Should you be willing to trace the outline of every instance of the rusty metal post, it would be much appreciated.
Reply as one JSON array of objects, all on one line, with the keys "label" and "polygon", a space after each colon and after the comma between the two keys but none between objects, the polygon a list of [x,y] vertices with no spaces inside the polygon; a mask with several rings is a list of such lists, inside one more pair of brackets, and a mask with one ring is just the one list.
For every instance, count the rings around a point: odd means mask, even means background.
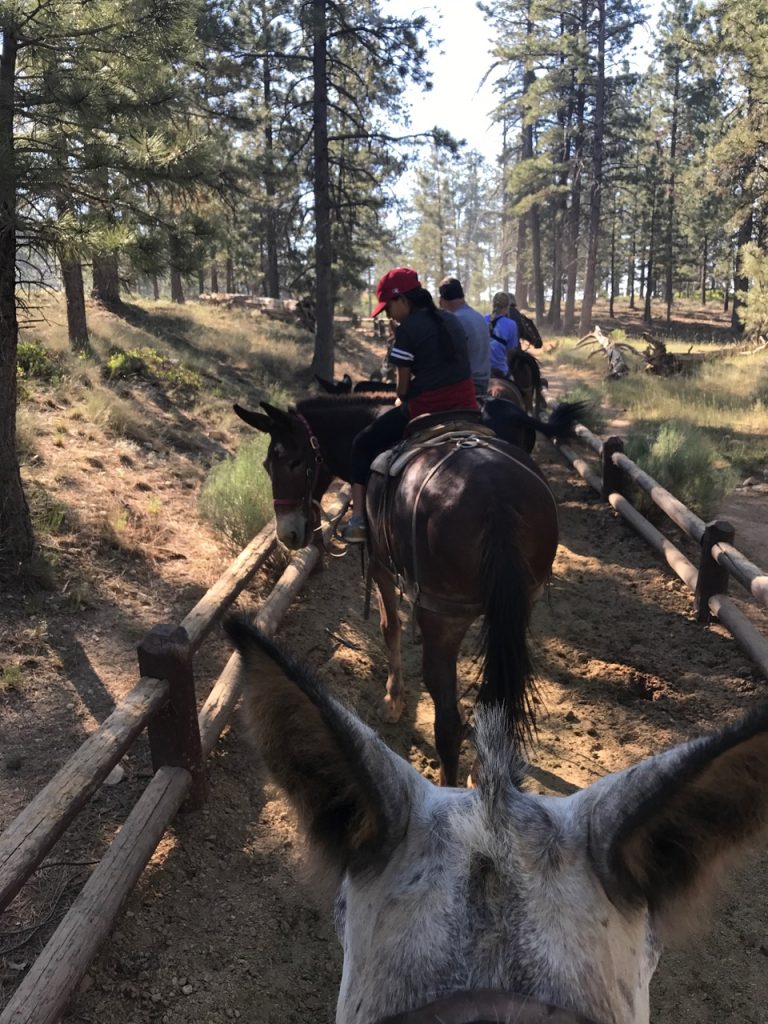
[{"label": "rusty metal post", "polygon": [[138,648],[139,671],[142,676],[167,680],[170,685],[170,700],[148,723],[148,734],[154,771],[165,765],[186,768],[193,775],[190,802],[193,807],[200,807],[206,800],[207,788],[199,727],[191,651],[187,634],[182,627],[174,625],[157,625],[146,634]]},{"label": "rusty metal post", "polygon": [[707,524],[701,540],[701,552],[698,577],[695,593],[695,605],[698,622],[709,623],[712,617],[709,608],[709,600],[713,595],[727,593],[729,578],[728,570],[717,562],[712,555],[712,547],[721,542],[734,543],[735,529],[728,521],[716,520]]},{"label": "rusty metal post", "polygon": [[602,473],[602,496],[604,500],[608,500],[610,494],[615,493],[623,494],[623,488],[625,483],[623,471],[614,464],[612,457],[615,452],[624,452],[624,443],[622,438],[618,436],[610,436],[603,441],[601,457]]}]

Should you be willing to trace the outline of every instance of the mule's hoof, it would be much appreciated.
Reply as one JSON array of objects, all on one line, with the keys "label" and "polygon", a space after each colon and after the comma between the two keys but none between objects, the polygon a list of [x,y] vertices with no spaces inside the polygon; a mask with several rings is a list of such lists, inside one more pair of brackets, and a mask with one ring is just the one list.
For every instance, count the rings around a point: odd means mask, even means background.
[{"label": "mule's hoof", "polygon": [[402,698],[393,698],[387,694],[383,699],[379,706],[378,713],[380,718],[383,722],[391,724],[396,723],[400,720],[404,707],[404,702]]}]

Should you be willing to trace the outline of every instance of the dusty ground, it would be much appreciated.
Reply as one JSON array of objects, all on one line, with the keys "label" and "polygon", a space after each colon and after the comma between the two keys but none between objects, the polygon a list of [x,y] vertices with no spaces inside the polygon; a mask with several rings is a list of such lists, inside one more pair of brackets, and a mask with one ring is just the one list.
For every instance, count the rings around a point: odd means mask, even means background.
[{"label": "dusty ground", "polygon": [[[167,834],[64,1019],[89,1024],[217,1024],[234,1019],[271,1024],[332,1022],[341,961],[325,901],[302,882],[301,853],[285,804],[267,783],[236,719],[210,761],[210,802],[203,812],[183,814]],[[540,457],[560,504],[562,538],[552,584],[534,614],[533,639],[540,677],[540,738],[530,785],[563,794],[675,742],[727,721],[765,697],[765,684],[723,630],[694,623],[690,595],[550,448],[542,447]],[[47,600],[27,609],[8,608],[3,648],[23,670],[23,683],[0,694],[0,826],[4,826],[135,680],[133,647],[146,628],[158,621],[178,621],[221,570],[229,555],[203,525],[188,530],[195,487],[188,465],[159,458],[142,476],[143,485],[162,496],[162,539],[130,561],[116,551],[113,570],[89,579],[89,599],[68,612]],[[667,953],[652,988],[654,1024],[768,1022],[768,860],[764,856],[720,904],[700,943],[683,953]],[[330,559],[289,614],[278,635],[372,723],[385,676],[377,623],[362,621],[362,586],[356,557]],[[119,785],[103,788],[84,820],[38,874],[29,894],[0,919],[0,995],[7,998],[59,914],[146,782],[148,767],[142,748],[123,761],[126,773]],[[381,729],[388,741],[427,775],[436,777],[430,703],[418,690],[419,647],[405,639],[405,663],[411,692],[402,723]],[[127,500],[119,482],[121,452],[79,451],[69,472],[83,489],[89,472],[103,472],[118,500]],[[218,650],[198,670],[200,693],[205,693],[225,652]],[[270,585],[265,573],[250,597],[255,603]],[[474,678],[469,657],[461,665],[464,685]],[[73,530],[71,546],[83,545]]]}]

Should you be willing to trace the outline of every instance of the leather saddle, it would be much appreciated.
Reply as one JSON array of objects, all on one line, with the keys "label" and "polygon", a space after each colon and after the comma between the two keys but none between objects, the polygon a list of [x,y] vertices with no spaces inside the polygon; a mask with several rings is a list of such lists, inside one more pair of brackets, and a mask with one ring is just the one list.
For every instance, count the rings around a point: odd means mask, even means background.
[{"label": "leather saddle", "polygon": [[473,438],[496,437],[495,433],[488,427],[482,424],[482,414],[480,410],[455,410],[448,412],[428,414],[416,417],[407,424],[403,441],[377,456],[371,466],[371,471],[380,475],[392,477],[398,476],[406,465],[422,450],[453,442],[459,443],[464,442],[469,446]]}]

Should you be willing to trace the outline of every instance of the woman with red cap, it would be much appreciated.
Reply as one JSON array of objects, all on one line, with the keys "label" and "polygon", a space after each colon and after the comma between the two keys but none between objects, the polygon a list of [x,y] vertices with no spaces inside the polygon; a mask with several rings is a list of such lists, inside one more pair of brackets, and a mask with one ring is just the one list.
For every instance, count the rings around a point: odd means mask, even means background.
[{"label": "woman with red cap", "polygon": [[379,417],[355,437],[352,448],[352,494],[353,514],[341,536],[352,544],[366,541],[365,493],[371,464],[376,455],[400,441],[408,421],[418,415],[461,409],[478,409],[471,373],[465,330],[456,317],[437,308],[430,293],[420,285],[416,272],[408,268],[395,268],[383,275],[376,287],[378,303],[373,313],[374,318],[385,311],[396,324],[395,337],[389,353],[389,362],[395,366],[397,375],[397,399],[395,407]]}]

